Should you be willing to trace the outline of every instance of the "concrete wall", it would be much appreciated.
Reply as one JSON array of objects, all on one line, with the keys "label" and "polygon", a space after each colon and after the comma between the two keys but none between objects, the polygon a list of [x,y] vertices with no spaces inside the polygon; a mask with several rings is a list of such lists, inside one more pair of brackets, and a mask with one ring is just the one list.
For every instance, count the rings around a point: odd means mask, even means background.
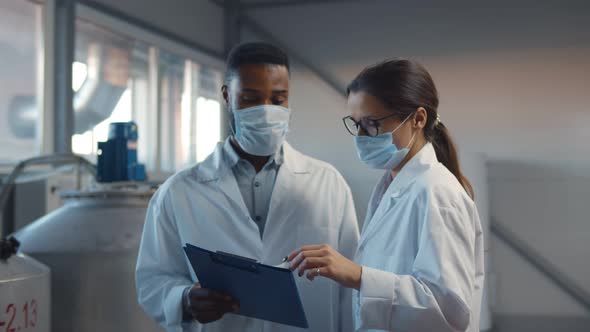
[{"label": "concrete wall", "polygon": [[[553,168],[521,163],[507,162],[494,162],[489,165],[489,179],[492,215],[497,222],[508,227],[520,237],[523,242],[530,246],[547,259],[566,275],[586,290],[590,290],[590,265],[586,263],[590,252],[590,218],[588,212],[590,201],[590,176],[585,172],[575,173]],[[492,237],[492,245],[494,269],[498,275],[496,312],[502,313],[540,315],[587,316],[587,312],[559,290],[527,263],[517,256],[503,243]]]}]

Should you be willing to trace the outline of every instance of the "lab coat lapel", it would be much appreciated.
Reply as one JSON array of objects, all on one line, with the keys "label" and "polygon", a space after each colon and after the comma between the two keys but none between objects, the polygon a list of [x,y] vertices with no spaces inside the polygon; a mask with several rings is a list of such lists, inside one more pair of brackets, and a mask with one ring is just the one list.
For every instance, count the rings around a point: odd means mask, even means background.
[{"label": "lab coat lapel", "polygon": [[220,177],[217,183],[220,189],[234,206],[246,215],[250,215],[244,201],[233,172],[230,169],[229,172],[225,172],[223,176]]},{"label": "lab coat lapel", "polygon": [[294,149],[286,142],[283,145],[284,162],[281,166],[277,175],[271,199],[264,236],[274,230],[282,222],[292,220],[291,216],[297,213],[297,204],[293,204],[297,199],[296,195],[298,191],[293,189],[298,185],[299,177],[310,174],[310,169],[301,156],[299,152]]},{"label": "lab coat lapel", "polygon": [[228,158],[224,154],[224,145],[230,144],[228,139],[223,143],[219,143],[213,153],[199,165],[197,170],[199,182],[216,184],[218,188],[228,199],[233,208],[247,216],[249,215],[249,213],[237,184],[237,182],[229,164]]},{"label": "lab coat lapel", "polygon": [[[434,149],[431,143],[427,143],[402,169],[393,180],[383,195],[381,201],[376,208],[370,220],[365,221],[369,223],[361,236],[359,246],[360,250],[372,236],[376,232],[380,229],[379,225],[383,222],[393,222],[381,220],[393,206],[396,200],[400,199],[404,194],[408,192],[412,185],[417,179],[421,175],[434,164],[438,162]],[[382,184],[384,179],[382,179]]]}]

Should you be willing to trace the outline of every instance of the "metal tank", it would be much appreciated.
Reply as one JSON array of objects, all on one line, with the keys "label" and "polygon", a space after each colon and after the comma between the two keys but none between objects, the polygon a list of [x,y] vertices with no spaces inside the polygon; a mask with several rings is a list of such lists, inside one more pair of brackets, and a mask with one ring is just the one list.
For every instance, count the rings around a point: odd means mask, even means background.
[{"label": "metal tank", "polygon": [[90,191],[69,193],[62,195],[65,205],[17,232],[15,236],[22,244],[21,250],[49,266],[52,272],[52,330],[61,332],[136,331],[148,332],[155,331],[162,331],[142,310],[137,302],[134,274],[139,245],[147,206],[155,188],[118,188],[113,186]]},{"label": "metal tank", "polygon": [[33,158],[22,161],[15,167],[9,175],[2,179],[0,189],[0,331],[15,332],[51,332],[51,304],[50,271],[48,267],[23,254],[17,254],[20,243],[13,237],[6,237],[12,230],[14,221],[9,218],[4,218],[4,211],[16,182],[27,167],[31,166],[50,165],[55,166],[76,164],[79,168],[84,167],[89,168],[92,174],[93,168],[85,159],[72,155],[53,155]]},{"label": "metal tank", "polygon": [[12,238],[0,240],[0,331],[37,332],[50,332],[50,271],[46,266],[25,255],[15,254],[18,247],[18,242]]}]

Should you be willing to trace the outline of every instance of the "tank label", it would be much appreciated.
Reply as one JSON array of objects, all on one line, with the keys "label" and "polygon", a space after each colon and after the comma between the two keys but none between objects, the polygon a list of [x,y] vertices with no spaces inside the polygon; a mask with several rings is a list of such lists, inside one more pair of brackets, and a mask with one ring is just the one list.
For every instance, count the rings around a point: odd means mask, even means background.
[{"label": "tank label", "polygon": [[0,332],[48,332],[50,327],[49,310],[50,306],[49,289],[49,280],[44,280],[41,278],[32,278],[28,279],[4,281],[0,281]]}]

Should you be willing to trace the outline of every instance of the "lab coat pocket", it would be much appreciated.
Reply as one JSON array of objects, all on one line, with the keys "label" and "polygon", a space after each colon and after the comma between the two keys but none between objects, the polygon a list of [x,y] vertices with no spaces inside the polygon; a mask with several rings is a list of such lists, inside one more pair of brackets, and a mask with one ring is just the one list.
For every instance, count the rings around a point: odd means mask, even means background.
[{"label": "lab coat pocket", "polygon": [[297,246],[301,247],[306,245],[327,244],[331,246],[336,249],[338,248],[338,229],[332,227],[316,226],[318,227],[310,226],[304,227],[299,227],[297,233]]}]

